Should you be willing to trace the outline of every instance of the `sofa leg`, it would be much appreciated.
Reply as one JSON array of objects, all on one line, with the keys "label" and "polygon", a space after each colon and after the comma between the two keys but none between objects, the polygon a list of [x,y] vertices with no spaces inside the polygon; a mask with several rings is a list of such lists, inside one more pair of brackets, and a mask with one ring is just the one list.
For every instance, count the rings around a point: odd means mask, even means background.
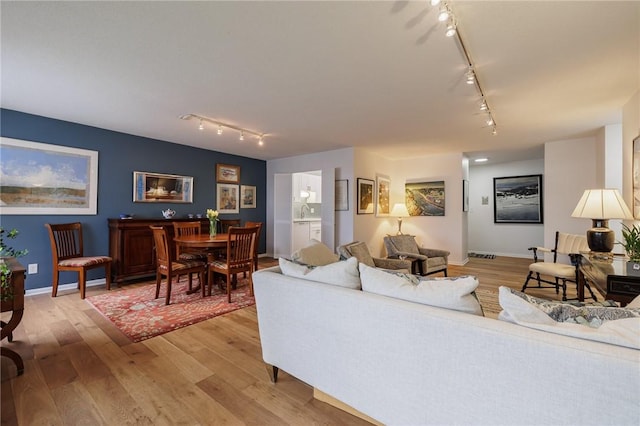
[{"label": "sofa leg", "polygon": [[279,369],[278,367],[270,365],[271,364],[265,364],[266,368],[270,378],[271,383],[276,383]]}]

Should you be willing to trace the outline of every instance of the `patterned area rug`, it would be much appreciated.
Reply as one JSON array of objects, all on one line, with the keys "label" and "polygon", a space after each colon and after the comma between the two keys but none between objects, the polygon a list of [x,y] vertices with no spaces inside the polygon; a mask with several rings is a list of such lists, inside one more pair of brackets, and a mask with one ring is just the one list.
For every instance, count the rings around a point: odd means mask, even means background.
[{"label": "patterned area rug", "polygon": [[468,253],[468,256],[471,257],[478,258],[491,259],[495,259],[496,257],[496,255],[492,254],[484,254],[472,253]]},{"label": "patterned area rug", "polygon": [[485,317],[497,319],[498,315],[502,309],[500,305],[499,306],[498,293],[496,292],[483,289],[476,289],[475,291],[478,298],[482,307]]},{"label": "patterned area rug", "polygon": [[254,298],[249,295],[248,280],[238,277],[237,289],[232,291],[232,303],[227,303],[226,293],[221,292],[217,287],[213,287],[213,295],[202,298],[200,291],[190,295],[186,294],[188,283],[186,277],[179,283],[173,283],[170,305],[165,305],[166,284],[164,279],[160,291],[160,297],[155,300],[155,283],[128,289],[112,291],[99,295],[85,298],[89,303],[134,342],[138,342],[170,331],[190,325],[255,304]]}]

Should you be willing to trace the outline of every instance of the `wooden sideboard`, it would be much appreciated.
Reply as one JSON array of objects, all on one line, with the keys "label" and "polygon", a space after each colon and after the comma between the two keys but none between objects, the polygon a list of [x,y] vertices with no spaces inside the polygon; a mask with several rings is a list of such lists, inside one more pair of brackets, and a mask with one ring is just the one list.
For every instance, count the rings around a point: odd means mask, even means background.
[{"label": "wooden sideboard", "polygon": [[112,267],[112,280],[119,284],[128,280],[155,275],[156,271],[156,266],[153,235],[150,226],[166,226],[172,240],[174,235],[173,222],[201,221],[201,232],[208,232],[209,222],[207,218],[197,219],[143,219],[133,218],[131,219],[108,219],[109,233],[109,256],[113,258]]}]

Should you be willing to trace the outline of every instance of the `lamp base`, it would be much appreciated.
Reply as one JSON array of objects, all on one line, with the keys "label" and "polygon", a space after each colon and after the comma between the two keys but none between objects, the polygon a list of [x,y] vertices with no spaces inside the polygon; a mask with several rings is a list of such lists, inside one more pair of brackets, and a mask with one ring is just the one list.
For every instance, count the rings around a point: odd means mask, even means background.
[{"label": "lamp base", "polygon": [[615,241],[615,234],[612,230],[608,228],[608,219],[592,219],[592,223],[593,227],[587,231],[587,241],[590,249],[594,252],[610,252],[613,250]]}]

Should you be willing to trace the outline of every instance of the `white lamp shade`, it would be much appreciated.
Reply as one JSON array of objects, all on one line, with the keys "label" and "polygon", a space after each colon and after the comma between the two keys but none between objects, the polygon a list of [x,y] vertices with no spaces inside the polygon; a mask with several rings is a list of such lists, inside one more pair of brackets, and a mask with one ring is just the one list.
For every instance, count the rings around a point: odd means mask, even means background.
[{"label": "white lamp shade", "polygon": [[585,191],[582,197],[579,201],[571,216],[576,217],[594,219],[633,219],[633,216],[617,189],[590,189]]},{"label": "white lamp shade", "polygon": [[406,206],[404,203],[396,203],[393,208],[390,214],[391,216],[398,217],[408,217],[410,216]]}]

